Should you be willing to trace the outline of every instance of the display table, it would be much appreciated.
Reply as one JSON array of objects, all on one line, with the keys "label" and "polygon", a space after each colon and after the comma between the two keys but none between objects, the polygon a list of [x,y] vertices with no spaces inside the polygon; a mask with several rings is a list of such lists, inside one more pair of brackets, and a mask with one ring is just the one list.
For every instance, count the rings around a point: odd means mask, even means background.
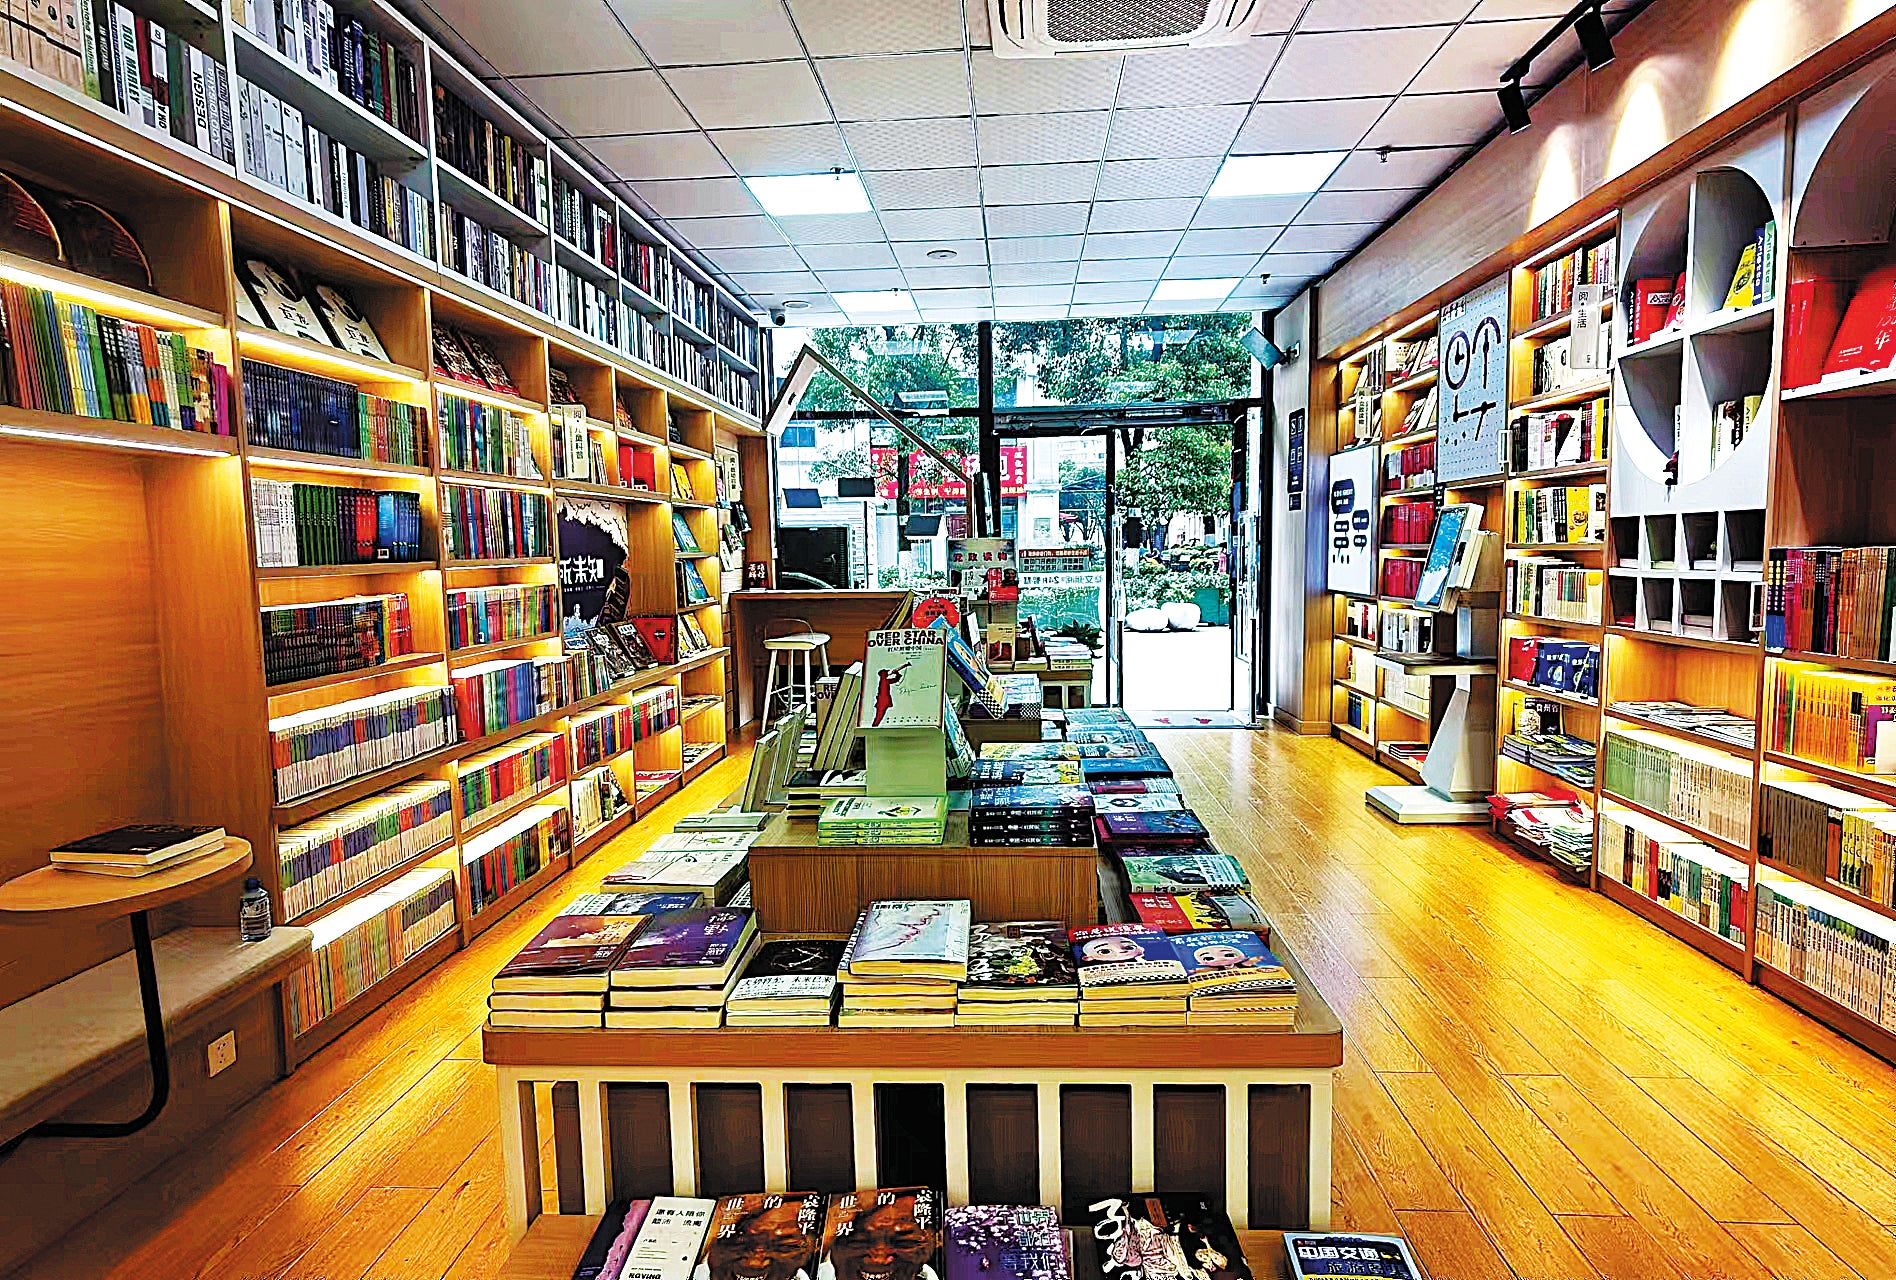
[{"label": "display table", "polygon": [[[884,1160],[905,1155],[919,1124],[940,1128],[948,1201],[969,1204],[972,1189],[1021,1182],[1074,1221],[1074,1203],[1104,1186],[1151,1188],[1156,1180],[1192,1177],[1222,1190],[1227,1211],[1241,1229],[1257,1215],[1320,1229],[1329,1223],[1333,1073],[1343,1060],[1342,1026],[1290,953],[1275,948],[1298,982],[1301,1007],[1291,1030],[1212,1028],[1081,1028],[582,1030],[483,1029],[483,1058],[498,1068],[505,1197],[511,1234],[518,1241],[541,1208],[541,1141],[534,1086],[568,1083],[577,1090],[577,1153],[555,1124],[555,1169],[577,1170],[587,1212],[604,1211],[611,1171],[629,1167],[666,1169],[672,1194],[689,1195],[790,1188],[793,1170],[838,1169],[852,1186],[878,1186]],[[939,1109],[917,1120],[911,1093],[881,1094],[879,1086],[934,1085]],[[723,1179],[759,1172],[758,1186],[723,1186]],[[813,1107],[810,1090],[827,1086],[827,1102]]]},{"label": "display table", "polygon": [[773,816],[748,854],[759,927],[765,933],[848,934],[859,912],[874,900],[898,898],[969,898],[975,921],[1058,919],[1071,929],[1097,923],[1097,850],[1091,846],[977,847],[970,845],[968,813],[958,810],[948,815],[945,842],[939,846],[819,846],[815,821]]}]

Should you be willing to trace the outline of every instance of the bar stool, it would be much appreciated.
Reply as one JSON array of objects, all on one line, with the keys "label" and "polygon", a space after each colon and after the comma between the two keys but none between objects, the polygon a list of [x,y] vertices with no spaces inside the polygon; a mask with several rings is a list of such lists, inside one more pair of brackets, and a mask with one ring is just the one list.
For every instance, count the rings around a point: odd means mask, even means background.
[{"label": "bar stool", "polygon": [[829,634],[815,631],[807,620],[786,617],[766,623],[763,636],[763,646],[770,656],[765,695],[761,705],[765,723],[770,721],[772,699],[778,693],[779,658],[783,658],[784,666],[782,692],[790,706],[798,705],[797,657],[801,655],[801,707],[814,710],[814,685],[811,656],[815,653],[826,677],[829,673],[827,646]]}]

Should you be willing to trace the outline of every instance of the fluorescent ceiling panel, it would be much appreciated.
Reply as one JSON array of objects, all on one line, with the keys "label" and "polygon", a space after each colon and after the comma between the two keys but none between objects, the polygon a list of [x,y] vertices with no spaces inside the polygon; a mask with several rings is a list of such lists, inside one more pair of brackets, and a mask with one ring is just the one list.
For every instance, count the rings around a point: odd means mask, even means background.
[{"label": "fluorescent ceiling panel", "polygon": [[1345,152],[1316,152],[1310,153],[1258,156],[1232,156],[1226,159],[1206,198],[1209,202],[1234,198],[1288,195],[1312,192],[1320,188],[1345,157]]},{"label": "fluorescent ceiling panel", "polygon": [[857,174],[847,173],[805,173],[800,175],[745,177],[744,182],[766,213],[779,218],[866,213],[872,206]]}]

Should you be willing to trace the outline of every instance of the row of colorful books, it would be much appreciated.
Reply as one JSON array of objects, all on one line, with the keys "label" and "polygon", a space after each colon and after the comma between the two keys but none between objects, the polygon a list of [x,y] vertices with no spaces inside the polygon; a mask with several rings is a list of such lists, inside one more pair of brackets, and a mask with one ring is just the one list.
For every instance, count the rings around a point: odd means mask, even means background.
[{"label": "row of colorful books", "polygon": [[276,799],[281,804],[438,750],[459,740],[453,689],[444,685],[395,689],[272,719],[269,723]]},{"label": "row of colorful books", "polygon": [[373,668],[413,652],[413,635],[407,594],[386,593],[291,605],[261,607],[262,647],[266,684],[271,686]]},{"label": "row of colorful books", "polygon": [[1896,923],[1829,897],[1798,883],[1776,881],[1759,884],[1756,956],[1759,961],[1799,981],[1884,1029],[1896,1032],[1896,967],[1890,956]]},{"label": "row of colorful books", "polygon": [[528,479],[542,479],[529,422],[519,411],[443,391],[438,394],[442,466],[449,469]]},{"label": "row of colorful books", "polygon": [[550,634],[555,628],[558,611],[558,588],[550,583],[525,583],[449,589],[446,594],[446,623],[448,646],[454,650]]},{"label": "row of colorful books", "polygon": [[445,483],[441,489],[441,530],[444,552],[449,559],[541,558],[551,555],[551,506],[547,495],[506,488]]},{"label": "row of colorful books", "polygon": [[247,434],[251,445],[414,466],[427,466],[427,409],[368,393],[346,382],[245,358],[241,366]]},{"label": "row of colorful books", "polygon": [[1530,555],[1510,558],[1506,563],[1504,586],[1508,612],[1521,616],[1597,626],[1601,618],[1604,575],[1598,568],[1588,568],[1550,556]]},{"label": "row of colorful books", "polygon": [[406,783],[278,833],[277,844],[279,898],[285,919],[297,919],[382,873],[448,841],[453,835],[450,786],[446,781],[429,779]]},{"label": "row of colorful books", "polygon": [[1572,310],[1575,286],[1585,284],[1612,284],[1615,278],[1615,241],[1609,239],[1597,245],[1575,249],[1534,269],[1531,273],[1532,300],[1531,322],[1538,322]]},{"label": "row of colorful books", "polygon": [[523,810],[463,845],[461,855],[468,885],[470,914],[480,914],[517,886],[529,880],[571,850],[571,814],[565,803],[542,803]]},{"label": "row of colorful books", "polygon": [[1603,396],[1580,405],[1519,415],[1510,426],[1510,470],[1516,475],[1554,468],[1604,462],[1608,447],[1609,397]]},{"label": "row of colorful books", "polygon": [[1589,700],[1598,699],[1601,648],[1595,643],[1536,636],[1511,636],[1508,641],[1507,678],[1515,682]]},{"label": "row of colorful books", "polygon": [[1769,779],[1762,787],[1759,845],[1760,858],[1844,889],[1885,906],[1896,906],[1896,807],[1815,780]]},{"label": "row of colorful books", "polygon": [[253,514],[259,568],[387,563],[409,564],[421,562],[423,525],[418,493],[275,480],[253,474],[251,481]]},{"label": "row of colorful books", "polygon": [[1814,546],[1771,548],[1766,565],[1764,642],[1767,649],[1798,651],[1882,661],[1892,658],[1892,612],[1896,605],[1896,546]]},{"label": "row of colorful books", "polygon": [[458,762],[456,776],[463,827],[473,826],[523,797],[537,793],[567,777],[565,738],[558,732],[528,734]]},{"label": "row of colorful books", "polygon": [[1514,489],[1510,495],[1508,540],[1518,544],[1542,544],[1596,542],[1604,540],[1606,527],[1606,487],[1604,482],[1579,486],[1550,486]]},{"label": "row of colorful books", "polygon": [[1606,875],[1669,911],[1743,948],[1745,944],[1751,889],[1750,867],[1678,830],[1639,814],[1607,806],[1599,813],[1599,870]]},{"label": "row of colorful books", "polygon": [[1767,694],[1768,748],[1813,762],[1855,772],[1879,775],[1896,774],[1896,687],[1896,677],[1837,671],[1775,662],[1770,665]]},{"label": "row of colorful books", "polygon": [[1749,843],[1753,766],[1751,761],[1649,730],[1613,727],[1605,733],[1602,780],[1604,791],[1712,835],[1741,845]]},{"label": "row of colorful books", "polygon": [[390,975],[398,967],[453,929],[456,923],[455,885],[451,872],[445,868],[421,868],[342,907],[312,925],[312,959],[283,983],[292,1034],[300,1035]]}]

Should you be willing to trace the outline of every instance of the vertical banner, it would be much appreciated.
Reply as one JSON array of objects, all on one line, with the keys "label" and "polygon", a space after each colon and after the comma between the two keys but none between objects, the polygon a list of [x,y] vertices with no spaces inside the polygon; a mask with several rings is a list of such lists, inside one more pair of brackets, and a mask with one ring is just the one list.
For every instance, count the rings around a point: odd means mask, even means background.
[{"label": "vertical banner", "polygon": [[1375,513],[1378,448],[1372,445],[1340,452],[1330,457],[1329,512],[1328,591],[1371,597],[1376,593]]},{"label": "vertical banner", "polygon": [[1604,321],[1605,304],[1611,289],[1607,283],[1575,285],[1570,332],[1569,367],[1574,370],[1603,371],[1608,367],[1608,331]]},{"label": "vertical banner", "polygon": [[1287,509],[1291,511],[1302,510],[1305,483],[1306,411],[1302,409],[1295,409],[1288,414],[1287,474],[1286,481]]},{"label": "vertical banner", "polygon": [[1508,279],[1505,275],[1443,307],[1440,314],[1441,390],[1438,400],[1437,480],[1443,484],[1501,475],[1506,469]]}]

